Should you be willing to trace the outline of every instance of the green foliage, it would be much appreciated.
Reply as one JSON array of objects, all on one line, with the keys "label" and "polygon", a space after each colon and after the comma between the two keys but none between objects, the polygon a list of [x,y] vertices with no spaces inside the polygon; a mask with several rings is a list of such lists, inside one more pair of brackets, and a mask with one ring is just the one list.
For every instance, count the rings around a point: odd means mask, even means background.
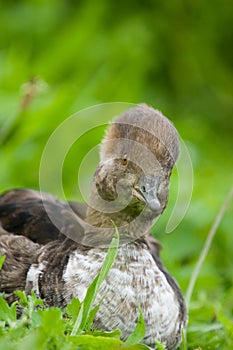
[{"label": "green foliage", "polygon": [[161,344],[157,341],[156,342],[156,349],[159,350],[165,350],[165,346]]},{"label": "green foliage", "polygon": [[[145,102],[161,110],[172,119],[191,154],[195,180],[192,200],[185,218],[171,235],[162,234],[175,203],[178,174],[174,170],[168,207],[152,231],[163,244],[162,258],[165,265],[180,283],[182,290],[186,291],[192,272],[211,225],[232,184],[233,84],[232,73],[233,51],[232,39],[233,29],[233,8],[230,0],[196,1],[111,1],[82,1],[26,0],[14,1],[0,2],[0,66],[0,191],[15,187],[31,187],[39,190],[39,166],[44,146],[54,129],[71,114],[83,108],[98,103],[116,101]],[[187,349],[232,349],[232,331],[227,325],[233,323],[233,286],[232,277],[233,263],[232,216],[233,204],[231,204],[214,239],[211,249],[199,274],[191,303],[187,341]],[[63,175],[64,193],[70,198],[77,186],[77,170],[86,153],[99,142],[103,134],[103,128],[97,128],[81,139],[75,144],[64,162]],[[2,339],[5,328],[1,329],[1,349],[16,349],[10,338],[33,326],[11,328],[6,320],[2,321],[9,331]],[[41,330],[32,328],[26,339],[22,337],[22,349],[36,348],[40,341]],[[44,309],[32,310],[24,318],[35,324],[40,321]],[[71,332],[75,323],[68,317],[64,320],[66,332]],[[87,168],[84,175],[89,183],[97,161],[93,161],[93,168]],[[48,183],[53,189],[53,178],[48,178]],[[79,125],[85,124],[83,119]]]},{"label": "green foliage", "polygon": [[14,303],[10,306],[8,305],[3,296],[1,296],[0,299],[0,311],[1,309],[0,319],[5,326],[5,324],[11,327],[14,327],[15,324],[17,319],[16,307],[17,309],[16,303]]},{"label": "green foliage", "polygon": [[137,324],[133,332],[127,339],[125,343],[129,345],[134,345],[139,342],[143,340],[144,336],[145,336],[146,328],[143,317],[142,312],[140,306],[138,306],[140,314],[139,315],[139,319]]},{"label": "green foliage", "polygon": [[1,256],[0,259],[0,271],[5,260],[5,256]]}]

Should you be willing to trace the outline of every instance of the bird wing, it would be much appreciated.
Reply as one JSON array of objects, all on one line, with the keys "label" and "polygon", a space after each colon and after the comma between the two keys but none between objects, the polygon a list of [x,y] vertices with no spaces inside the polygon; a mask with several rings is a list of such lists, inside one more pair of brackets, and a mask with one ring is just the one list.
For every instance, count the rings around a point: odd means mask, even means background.
[{"label": "bird wing", "polygon": [[[11,303],[17,299],[13,291],[17,289],[24,290],[26,287],[27,274],[31,266],[39,266],[40,260],[49,262],[46,271],[49,275],[52,270],[56,267],[56,273],[51,274],[55,279],[59,272],[61,274],[67,262],[70,253],[77,248],[83,237],[85,232],[85,228],[82,223],[82,218],[84,218],[86,209],[81,203],[66,203],[58,200],[55,196],[28,189],[15,189],[3,193],[0,197],[0,257],[5,255],[6,259],[0,272],[0,292],[4,292],[8,302]],[[57,284],[52,279],[45,287],[52,283]],[[84,249],[81,245],[78,249]]]},{"label": "bird wing", "polygon": [[0,225],[1,229],[0,233],[1,235],[3,230],[11,233],[24,236],[36,243],[43,244],[56,240],[63,240],[66,236],[78,242],[81,242],[85,230],[83,224],[83,220],[85,216],[86,206],[83,204],[75,202],[68,203],[58,200],[55,196],[37,191],[28,189],[15,189],[3,193],[0,197]]}]

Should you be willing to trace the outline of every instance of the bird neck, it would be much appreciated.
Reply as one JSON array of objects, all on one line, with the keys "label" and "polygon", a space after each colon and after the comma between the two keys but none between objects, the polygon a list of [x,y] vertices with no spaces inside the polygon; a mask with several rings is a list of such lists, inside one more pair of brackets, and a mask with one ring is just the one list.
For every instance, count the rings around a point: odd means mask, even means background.
[{"label": "bird neck", "polygon": [[95,245],[104,243],[109,244],[112,238],[114,232],[113,223],[117,226],[120,236],[120,242],[125,243],[139,239],[149,234],[149,232],[153,223],[153,217],[149,211],[144,208],[139,213],[136,209],[129,206],[118,212],[111,213],[107,212],[100,211],[96,209],[91,206],[89,206],[87,210],[87,214],[85,220],[92,229],[88,231],[90,232],[85,237],[88,243]]}]

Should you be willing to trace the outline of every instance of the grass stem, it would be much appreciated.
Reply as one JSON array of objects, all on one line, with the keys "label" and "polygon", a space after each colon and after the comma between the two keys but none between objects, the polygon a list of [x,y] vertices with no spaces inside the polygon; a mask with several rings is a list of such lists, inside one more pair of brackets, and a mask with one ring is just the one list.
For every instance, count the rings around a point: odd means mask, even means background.
[{"label": "grass stem", "polygon": [[232,187],[229,192],[221,208],[220,209],[218,214],[210,230],[203,248],[201,252],[198,260],[191,277],[186,294],[186,302],[187,308],[189,311],[190,303],[194,287],[203,263],[207,255],[211,245],[212,241],[220,223],[232,199],[233,195],[233,187]]}]

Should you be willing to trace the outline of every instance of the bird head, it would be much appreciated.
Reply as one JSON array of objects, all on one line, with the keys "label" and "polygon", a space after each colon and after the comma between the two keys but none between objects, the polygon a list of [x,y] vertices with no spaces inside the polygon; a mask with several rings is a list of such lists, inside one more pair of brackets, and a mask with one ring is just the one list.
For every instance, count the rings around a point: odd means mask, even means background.
[{"label": "bird head", "polygon": [[132,216],[137,216],[143,209],[155,217],[162,213],[168,200],[169,180],[172,169],[178,156],[179,148],[177,131],[171,122],[158,111],[146,105],[140,105],[125,112],[111,123],[102,142],[100,154],[101,158],[94,177],[94,182],[102,207],[100,210],[113,212],[126,210]]}]

